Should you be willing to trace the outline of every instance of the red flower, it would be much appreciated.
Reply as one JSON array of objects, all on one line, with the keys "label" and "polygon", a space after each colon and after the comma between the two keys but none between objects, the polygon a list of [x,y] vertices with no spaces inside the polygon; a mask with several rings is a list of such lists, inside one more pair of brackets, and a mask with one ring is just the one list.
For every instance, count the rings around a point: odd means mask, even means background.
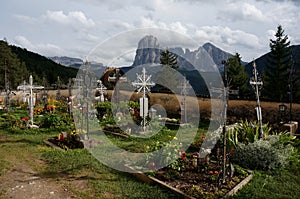
[{"label": "red flower", "polygon": [[180,151],[181,160],[184,160],[185,159],[187,155],[185,151],[183,150]]},{"label": "red flower", "polygon": [[29,119],[25,117],[22,117],[21,120],[23,121],[27,121]]}]

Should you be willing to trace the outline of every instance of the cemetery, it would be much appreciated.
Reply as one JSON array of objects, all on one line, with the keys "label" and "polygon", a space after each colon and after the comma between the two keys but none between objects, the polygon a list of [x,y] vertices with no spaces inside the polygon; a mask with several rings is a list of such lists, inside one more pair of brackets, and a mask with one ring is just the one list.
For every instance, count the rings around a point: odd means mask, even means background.
[{"label": "cemetery", "polygon": [[[142,190],[150,190],[159,189],[154,193],[159,198],[179,197],[188,198],[215,198],[231,196],[248,183],[253,177],[259,180],[264,176],[272,178],[272,172],[282,168],[289,175],[290,168],[294,171],[299,182],[299,154],[298,150],[300,143],[296,132],[292,132],[277,120],[284,113],[278,110],[279,103],[268,103],[260,102],[258,91],[260,83],[257,78],[254,71],[254,78],[250,83],[254,86],[257,96],[257,102],[241,102],[227,99],[225,109],[222,116],[224,120],[213,133],[207,134],[210,115],[211,100],[198,98],[198,103],[190,103],[187,95],[188,83],[185,78],[180,86],[182,99],[181,103],[175,100],[171,94],[152,93],[150,88],[155,85],[144,67],[131,84],[137,90],[131,97],[132,101],[128,102],[122,101],[123,97],[131,94],[124,90],[110,91],[103,85],[101,80],[94,80],[86,70],[75,79],[70,80],[69,90],[62,90],[46,91],[44,86],[34,85],[32,76],[29,77],[29,84],[24,83],[18,87],[18,98],[7,92],[0,118],[1,128],[1,144],[4,144],[8,136],[13,134],[13,139],[33,139],[29,142],[38,142],[37,146],[43,151],[41,159],[52,167],[49,172],[54,173],[54,178],[58,179],[72,176],[77,177],[84,171],[83,165],[88,166],[88,175],[96,175],[92,185],[85,184],[84,187],[91,187],[104,186],[101,182],[99,167],[106,172],[116,173],[95,161],[83,147],[96,147],[106,144],[101,141],[101,137],[94,141],[95,131],[100,125],[106,137],[119,147],[134,153],[145,153],[163,149],[159,159],[154,159],[151,153],[141,165],[149,172],[136,172],[134,165],[127,165],[126,169],[134,174],[114,174],[117,181],[130,181],[129,185],[135,194],[144,194]],[[186,132],[195,130],[188,125],[189,121],[187,110],[191,105],[200,107],[201,113],[201,120],[196,129],[194,140],[187,149],[182,149],[181,143],[177,144],[172,143],[177,139],[177,129],[182,128]],[[212,140],[221,135],[216,145],[206,156],[200,156],[202,144],[206,141]],[[167,104],[160,103],[166,107],[171,104],[165,116],[158,115],[157,110],[148,107],[165,97]],[[116,188],[108,188],[108,190],[100,191],[100,195],[111,194],[108,198],[128,196],[132,192],[108,191]],[[69,181],[70,192],[84,196],[85,190],[75,190]],[[0,175],[10,168],[5,162],[0,162]],[[161,129],[156,134],[142,139],[136,135],[148,136],[154,128]],[[294,104],[294,117],[298,117],[300,109],[299,104]],[[276,116],[266,114],[265,110],[276,112]],[[49,149],[46,145],[55,146],[61,150]],[[244,114],[248,109],[255,109],[252,113]],[[147,182],[155,182],[155,184],[144,184],[140,180]],[[91,101],[86,100],[90,95],[95,97]],[[137,192],[133,186],[142,187]],[[97,125],[91,123],[96,117]],[[240,197],[248,194],[246,189]],[[220,91],[226,96],[228,91]],[[90,89],[94,81],[94,90]],[[130,119],[126,119],[128,110]],[[44,175],[50,175],[46,170]],[[266,123],[265,116],[270,123]],[[35,140],[36,135],[40,141]],[[253,189],[250,184],[248,189]]]}]

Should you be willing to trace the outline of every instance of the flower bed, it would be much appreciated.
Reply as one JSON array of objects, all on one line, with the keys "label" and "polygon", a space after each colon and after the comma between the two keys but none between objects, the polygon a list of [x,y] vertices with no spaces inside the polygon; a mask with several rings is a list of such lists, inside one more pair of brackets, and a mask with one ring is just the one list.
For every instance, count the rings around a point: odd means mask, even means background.
[{"label": "flower bed", "polygon": [[[80,141],[79,137],[76,135],[74,135],[72,134],[65,137],[61,134],[60,133],[58,137],[54,137],[47,139],[45,143],[50,145],[53,146],[53,145],[58,147],[64,150],[80,148],[84,148],[84,145],[82,141]],[[50,142],[51,144],[48,143]]]},{"label": "flower bed", "polygon": [[[211,161],[204,170],[201,170],[201,166],[196,168],[195,166],[190,167],[180,171],[167,167],[155,171],[155,172],[146,174],[137,172],[133,174],[141,180],[145,182],[154,182],[159,184],[186,198],[218,198],[230,196],[234,194],[252,179],[252,171],[246,171],[236,165],[232,176],[227,175],[226,180],[223,184],[222,179],[222,173],[218,171],[219,165],[217,162]],[[135,172],[131,167],[127,167],[128,171]]]}]

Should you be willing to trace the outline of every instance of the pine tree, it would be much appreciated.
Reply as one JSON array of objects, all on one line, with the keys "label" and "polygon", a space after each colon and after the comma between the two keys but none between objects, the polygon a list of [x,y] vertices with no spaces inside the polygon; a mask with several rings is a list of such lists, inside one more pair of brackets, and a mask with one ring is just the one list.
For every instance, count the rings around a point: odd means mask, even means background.
[{"label": "pine tree", "polygon": [[160,63],[164,66],[168,66],[174,69],[178,69],[177,55],[176,55],[168,50],[169,49],[165,49],[165,50],[161,52],[160,61]]},{"label": "pine tree", "polygon": [[247,86],[248,81],[249,83],[249,78],[246,72],[245,71],[244,67],[241,63],[241,58],[239,53],[236,53],[233,57],[229,58],[227,62],[228,64],[228,73],[227,71],[228,78],[228,82],[231,90],[238,90],[239,94],[239,97],[243,98],[246,96],[245,95],[249,93],[249,89]]},{"label": "pine tree", "polygon": [[160,65],[161,63],[162,67],[160,71],[156,76],[156,82],[159,84],[156,86],[161,93],[162,92],[168,93],[175,92],[179,84],[177,69],[179,68],[177,59],[177,55],[171,52],[167,49],[166,49],[161,52],[160,61]]},{"label": "pine tree", "polygon": [[277,31],[275,35],[276,39],[274,40],[270,39],[270,48],[271,52],[269,53],[267,61],[267,65],[264,71],[263,82],[264,80],[263,92],[263,96],[268,99],[275,101],[282,101],[288,99],[288,95],[289,87],[288,89],[289,77],[289,70],[291,66],[292,62],[291,57],[290,42],[287,35],[284,34],[284,30],[280,24],[277,28]]}]

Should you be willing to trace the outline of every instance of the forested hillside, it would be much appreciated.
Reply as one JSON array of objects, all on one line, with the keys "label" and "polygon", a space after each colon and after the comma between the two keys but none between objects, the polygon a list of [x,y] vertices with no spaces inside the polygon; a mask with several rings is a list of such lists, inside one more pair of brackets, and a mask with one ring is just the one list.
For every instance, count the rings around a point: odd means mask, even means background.
[{"label": "forested hillside", "polygon": [[63,66],[47,58],[36,53],[31,52],[27,50],[16,46],[10,45],[5,41],[1,40],[0,43],[0,88],[1,90],[5,88],[5,70],[6,72],[6,76],[8,81],[11,89],[15,89],[25,79],[28,83],[29,75],[33,75],[34,82],[38,84],[42,84],[43,77],[45,77],[48,85],[55,84],[57,80],[58,75],[63,84],[67,84],[69,78],[76,77],[77,69],[72,68]]}]

